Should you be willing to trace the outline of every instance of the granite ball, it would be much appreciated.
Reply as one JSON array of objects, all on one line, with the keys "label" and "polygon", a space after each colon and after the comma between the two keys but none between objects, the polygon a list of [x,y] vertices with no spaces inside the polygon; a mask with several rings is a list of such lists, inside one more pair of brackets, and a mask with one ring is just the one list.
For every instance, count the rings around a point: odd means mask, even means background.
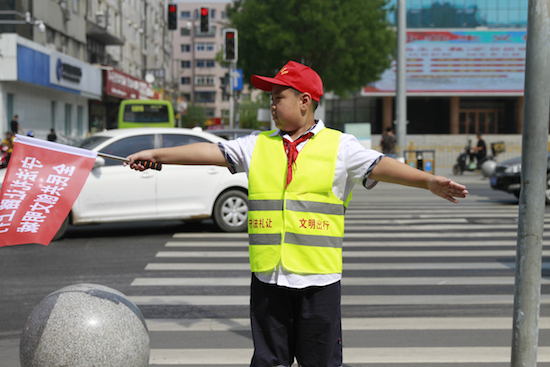
[{"label": "granite ball", "polygon": [[24,327],[20,343],[20,359],[21,367],[69,366],[74,367],[134,367],[149,366],[150,341],[146,323],[139,309],[120,292],[105,286],[94,284],[76,284],[58,290],[45,297],[32,311]]}]

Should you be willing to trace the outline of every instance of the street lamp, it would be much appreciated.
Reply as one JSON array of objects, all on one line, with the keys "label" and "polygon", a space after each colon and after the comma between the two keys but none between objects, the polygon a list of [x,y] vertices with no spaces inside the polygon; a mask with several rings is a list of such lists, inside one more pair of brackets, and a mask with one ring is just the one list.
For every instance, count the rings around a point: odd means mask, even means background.
[{"label": "street lamp", "polygon": [[24,19],[18,20],[0,20],[0,24],[28,24],[37,26],[40,32],[43,33],[46,31],[46,27],[43,21],[39,20],[33,19],[30,12],[22,13],[17,11],[9,10],[3,10],[5,11],[0,11],[0,15],[14,15]]}]

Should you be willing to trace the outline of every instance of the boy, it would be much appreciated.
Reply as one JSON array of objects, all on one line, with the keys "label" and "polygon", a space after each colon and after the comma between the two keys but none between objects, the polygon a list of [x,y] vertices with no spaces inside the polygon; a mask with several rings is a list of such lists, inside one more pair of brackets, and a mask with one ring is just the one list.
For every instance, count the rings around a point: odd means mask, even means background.
[{"label": "boy", "polygon": [[354,137],[325,127],[322,121],[314,119],[314,111],[323,93],[323,84],[318,74],[309,67],[290,60],[274,78],[251,76],[253,86],[272,93],[271,111],[278,130],[258,133],[219,144],[200,143],[178,147],[142,151],[128,156],[130,168],[143,171],[144,166],[134,163],[139,160],[178,164],[210,164],[226,166],[233,172],[246,171],[249,178],[249,247],[252,275],[250,311],[254,350],[251,367],[291,366],[295,357],[301,367],[336,367],[342,365],[341,319],[340,312],[340,283],[342,268],[343,216],[352,187],[356,183],[371,189],[379,180],[428,189],[437,195],[456,203],[455,197],[465,197],[467,192],[465,187],[441,176],[435,176],[415,169],[372,150],[364,149]]}]

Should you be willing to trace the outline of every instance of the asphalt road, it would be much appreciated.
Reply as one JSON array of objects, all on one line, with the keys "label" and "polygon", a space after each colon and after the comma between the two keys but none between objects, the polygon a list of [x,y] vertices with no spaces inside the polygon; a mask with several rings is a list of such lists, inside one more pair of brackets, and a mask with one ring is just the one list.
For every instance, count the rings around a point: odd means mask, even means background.
[{"label": "asphalt road", "polygon": [[[457,360],[461,367],[482,367],[504,366],[502,354],[509,355],[513,304],[508,299],[513,294],[514,228],[517,224],[517,199],[511,195],[491,190],[487,180],[469,173],[452,179],[467,184],[470,197],[455,206],[431,195],[426,191],[383,184],[368,192],[364,190],[357,192],[347,213],[342,311],[344,322],[345,366],[413,366],[429,363],[431,367],[453,366]],[[175,221],[70,227],[65,238],[48,246],[30,245],[0,248],[0,367],[18,367],[18,342],[25,322],[32,309],[48,294],[66,286],[79,283],[96,283],[119,290],[136,303],[147,321],[151,338],[151,365],[244,366],[251,347],[250,333],[246,321],[248,314],[247,300],[249,277],[247,267],[245,236],[220,234],[211,221],[190,225]],[[550,328],[547,324],[540,329],[540,356],[550,359]],[[192,362],[189,352],[204,349],[202,363]],[[547,300],[541,306],[541,323],[550,315]],[[183,327],[184,320],[193,320],[192,327]],[[538,366],[550,366],[550,360],[543,359]],[[543,298],[547,293],[549,285],[542,283]],[[372,357],[371,362],[365,362],[364,354]],[[493,359],[481,363],[483,355]],[[426,353],[424,358],[413,356],[417,353]],[[201,322],[208,322],[210,326],[201,328]],[[471,361],[462,357],[466,354],[472,355]],[[217,360],[217,352],[224,354]]]}]

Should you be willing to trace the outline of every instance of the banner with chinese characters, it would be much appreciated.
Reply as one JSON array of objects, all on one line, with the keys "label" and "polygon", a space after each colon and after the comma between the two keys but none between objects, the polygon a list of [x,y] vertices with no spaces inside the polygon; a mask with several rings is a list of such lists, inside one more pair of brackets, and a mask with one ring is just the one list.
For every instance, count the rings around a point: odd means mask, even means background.
[{"label": "banner with chinese characters", "polygon": [[37,244],[48,245],[57,232],[70,211],[93,167],[97,153],[83,149],[23,136],[16,135],[14,147],[3,183],[0,195],[0,247],[23,244]]},{"label": "banner with chinese characters", "polygon": [[[471,93],[523,95],[524,85],[526,42],[526,31],[408,31],[406,50],[406,89],[409,94],[447,94],[451,93],[466,94]],[[380,79],[364,88],[362,95],[380,95],[396,92],[396,64],[394,60],[391,68],[385,71]]]}]

